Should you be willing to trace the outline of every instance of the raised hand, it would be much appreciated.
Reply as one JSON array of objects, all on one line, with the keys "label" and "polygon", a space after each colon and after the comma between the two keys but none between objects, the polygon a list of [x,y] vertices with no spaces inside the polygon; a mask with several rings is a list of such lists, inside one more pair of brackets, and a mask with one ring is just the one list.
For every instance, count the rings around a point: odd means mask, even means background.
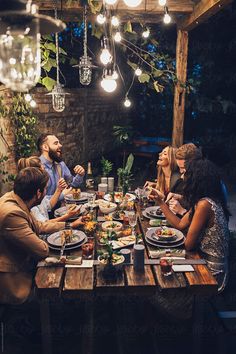
[{"label": "raised hand", "polygon": [[187,211],[186,209],[182,207],[178,200],[172,198],[169,202],[169,208],[173,213],[181,215],[184,215]]},{"label": "raised hand", "polygon": [[158,205],[162,204],[163,203],[164,195],[158,190],[154,188],[152,188],[150,193],[148,197],[149,199],[154,200],[156,201]]},{"label": "raised hand", "polygon": [[57,187],[60,191],[62,191],[66,188],[68,187],[68,186],[65,180],[63,179],[65,178],[60,178],[58,182]]},{"label": "raised hand", "polygon": [[75,175],[76,174],[77,174],[81,176],[84,176],[85,172],[84,168],[82,166],[78,165],[77,164],[74,168]]}]

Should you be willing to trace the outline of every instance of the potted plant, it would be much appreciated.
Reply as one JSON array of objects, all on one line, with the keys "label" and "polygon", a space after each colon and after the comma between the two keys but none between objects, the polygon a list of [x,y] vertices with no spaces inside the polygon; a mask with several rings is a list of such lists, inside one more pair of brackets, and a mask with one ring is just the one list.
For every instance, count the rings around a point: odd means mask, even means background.
[{"label": "potted plant", "polygon": [[105,177],[109,176],[109,175],[112,170],[113,164],[112,162],[108,160],[103,157],[102,157],[101,161],[102,169],[102,175]]},{"label": "potted plant", "polygon": [[122,190],[124,195],[128,192],[129,188],[130,188],[133,175],[132,176],[131,171],[133,164],[134,160],[134,156],[131,154],[130,154],[127,159],[127,161],[125,167],[121,168],[118,168],[117,172],[118,178],[118,186],[123,189]]}]

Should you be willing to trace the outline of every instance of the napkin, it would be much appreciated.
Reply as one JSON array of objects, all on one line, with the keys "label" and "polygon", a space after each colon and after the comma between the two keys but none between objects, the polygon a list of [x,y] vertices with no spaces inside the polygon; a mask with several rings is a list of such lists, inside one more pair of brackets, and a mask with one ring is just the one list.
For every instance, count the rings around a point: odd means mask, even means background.
[{"label": "napkin", "polygon": [[[84,260],[80,259],[83,261],[79,264],[79,263],[76,264],[66,263],[65,267],[68,268],[92,268],[93,266],[93,262],[94,264],[93,260]],[[80,256],[79,258],[81,258]]]},{"label": "napkin", "polygon": [[[176,257],[185,258],[186,254],[186,251],[183,249],[171,248],[173,249],[168,249],[168,255],[170,254],[171,257]],[[152,258],[156,258],[165,257],[166,255],[166,249],[159,249],[161,248],[154,250],[149,250],[150,257]]]},{"label": "napkin", "polygon": [[172,265],[172,268],[174,272],[193,272],[194,270],[194,268],[190,265]]}]

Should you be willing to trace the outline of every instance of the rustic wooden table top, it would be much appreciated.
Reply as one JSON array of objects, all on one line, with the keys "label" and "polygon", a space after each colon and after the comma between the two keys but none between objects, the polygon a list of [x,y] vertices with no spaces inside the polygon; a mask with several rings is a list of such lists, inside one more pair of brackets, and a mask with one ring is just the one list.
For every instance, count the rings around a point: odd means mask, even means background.
[{"label": "rustic wooden table top", "polygon": [[[195,272],[186,272],[174,273],[168,277],[164,277],[161,273],[159,265],[144,265],[144,272],[135,272],[133,265],[124,265],[117,278],[111,281],[104,279],[100,265],[95,265],[91,268],[72,268],[49,266],[51,267],[39,267],[36,273],[35,282],[39,295],[44,296],[53,296],[70,297],[74,298],[82,296],[89,293],[93,294],[106,293],[110,294],[114,293],[115,295],[127,293],[133,293],[142,295],[144,293],[154,293],[161,290],[176,291],[179,289],[185,288],[197,295],[206,294],[213,294],[217,292],[217,283],[206,265],[193,265]],[[148,226],[149,228],[148,220],[141,218],[141,212],[137,204],[137,212],[139,216],[136,231],[144,236]],[[144,241],[145,247],[145,257],[149,259],[149,247]],[[199,257],[197,253],[189,253],[186,257],[195,259]],[[73,251],[72,255],[81,255],[81,249]]]}]

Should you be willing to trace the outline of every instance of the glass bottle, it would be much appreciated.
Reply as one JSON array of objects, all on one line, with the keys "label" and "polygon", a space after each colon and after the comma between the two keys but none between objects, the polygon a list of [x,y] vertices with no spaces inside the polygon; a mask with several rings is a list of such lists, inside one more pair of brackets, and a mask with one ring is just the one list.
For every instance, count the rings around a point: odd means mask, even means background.
[{"label": "glass bottle", "polygon": [[92,173],[91,162],[88,162],[88,165],[86,179],[86,189],[90,189],[93,190],[94,188],[94,178]]}]

